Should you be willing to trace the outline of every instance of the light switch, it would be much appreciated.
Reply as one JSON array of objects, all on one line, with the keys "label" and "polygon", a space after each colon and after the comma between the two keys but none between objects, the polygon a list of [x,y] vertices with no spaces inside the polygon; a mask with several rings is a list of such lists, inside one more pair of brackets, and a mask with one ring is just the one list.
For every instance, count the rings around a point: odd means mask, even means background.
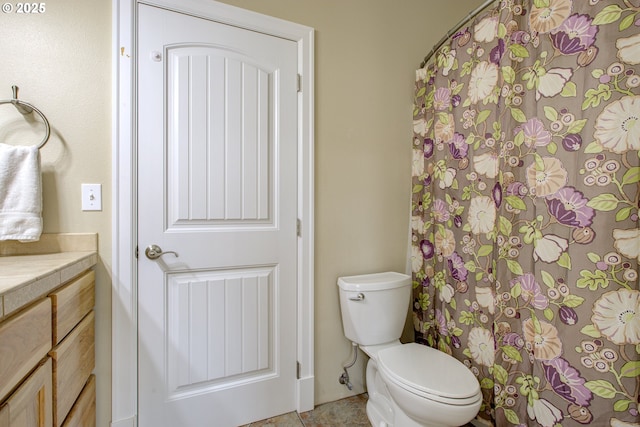
[{"label": "light switch", "polygon": [[82,211],[101,211],[102,209],[101,184],[81,184],[82,192]]}]

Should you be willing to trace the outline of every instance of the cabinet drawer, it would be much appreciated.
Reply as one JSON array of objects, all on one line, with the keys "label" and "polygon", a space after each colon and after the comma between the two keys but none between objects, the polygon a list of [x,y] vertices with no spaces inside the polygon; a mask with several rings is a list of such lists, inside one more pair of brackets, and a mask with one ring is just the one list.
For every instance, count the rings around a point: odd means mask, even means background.
[{"label": "cabinet drawer", "polygon": [[4,399],[14,387],[18,385],[27,374],[44,358],[51,347],[51,305],[49,299],[44,299],[0,324],[0,402]]},{"label": "cabinet drawer", "polygon": [[91,375],[80,395],[68,415],[62,427],[96,427],[96,402],[95,393],[96,389],[95,382],[95,375]]},{"label": "cabinet drawer", "polygon": [[94,271],[90,271],[50,294],[52,303],[53,321],[53,345],[58,344],[86,315],[94,307],[95,299],[94,295],[95,281],[95,275]]},{"label": "cabinet drawer", "polygon": [[25,426],[52,427],[52,361],[48,357],[20,386],[7,400],[0,408],[0,425],[4,427],[9,426],[13,426],[20,427]]},{"label": "cabinet drawer", "polygon": [[53,359],[53,401],[54,427],[60,427],[83,388],[95,366],[94,343],[94,313],[92,310],[65,339],[50,352]]}]

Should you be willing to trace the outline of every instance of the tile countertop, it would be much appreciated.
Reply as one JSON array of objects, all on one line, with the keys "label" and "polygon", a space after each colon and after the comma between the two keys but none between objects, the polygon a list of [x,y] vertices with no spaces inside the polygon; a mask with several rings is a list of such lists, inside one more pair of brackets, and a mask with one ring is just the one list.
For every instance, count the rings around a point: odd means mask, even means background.
[{"label": "tile countertop", "polygon": [[93,233],[73,234],[65,233],[63,234],[43,234],[40,241],[31,243],[7,242],[0,242],[0,319],[9,315],[37,299],[46,296],[49,292],[97,263],[97,235]]}]

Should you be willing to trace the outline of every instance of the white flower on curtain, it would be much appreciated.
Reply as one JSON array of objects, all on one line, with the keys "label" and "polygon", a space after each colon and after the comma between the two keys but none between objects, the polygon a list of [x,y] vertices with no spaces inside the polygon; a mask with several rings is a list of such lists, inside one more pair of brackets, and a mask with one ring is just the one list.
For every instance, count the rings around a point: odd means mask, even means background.
[{"label": "white flower on curtain", "polygon": [[561,411],[545,399],[534,399],[532,403],[527,406],[527,411],[530,419],[535,420],[542,426],[547,427],[553,427],[563,419],[562,411]]},{"label": "white flower on curtain", "polygon": [[629,258],[633,259],[635,258],[640,262],[640,229],[630,229],[626,230],[618,229],[613,229],[613,236],[615,240],[614,246],[617,251]]},{"label": "white flower on curtain", "polygon": [[469,209],[468,217],[467,219],[473,234],[485,234],[491,232],[494,228],[496,217],[496,208],[494,202],[490,197],[484,196],[471,198]]},{"label": "white flower on curtain", "polygon": [[498,79],[498,69],[497,65],[486,61],[482,61],[476,65],[471,74],[469,85],[468,96],[472,104],[476,104],[480,101],[484,100],[491,94],[497,83]]},{"label": "white flower on curtain", "polygon": [[540,260],[547,263],[554,263],[559,260],[563,252],[565,252],[569,246],[569,242],[565,239],[555,235],[550,234],[542,237],[542,238],[534,240],[534,258],[536,261]]},{"label": "white flower on curtain", "polygon": [[426,135],[427,129],[427,121],[423,119],[416,119],[418,120],[414,120],[414,124],[413,125],[414,129],[414,133],[415,133],[420,136],[424,137]]},{"label": "white flower on curtain", "polygon": [[494,341],[493,336],[489,330],[482,328],[472,328],[469,334],[469,348],[472,356],[476,363],[486,366],[492,366],[495,360]]},{"label": "white flower on curtain", "polygon": [[422,271],[421,270],[423,266],[423,257],[422,252],[419,247],[415,246],[412,246],[411,251],[411,258],[412,272],[416,273],[420,271]]},{"label": "white flower on curtain", "polygon": [[593,309],[593,315],[591,319],[598,330],[608,339],[615,344],[640,344],[640,292],[635,290],[621,289],[620,290],[608,292],[602,295],[595,303]]},{"label": "white flower on curtain", "polygon": [[416,76],[414,160],[412,184],[412,214],[423,222],[412,220],[412,256],[415,339],[462,360],[478,378],[484,394],[479,415],[498,427],[519,426],[579,427],[583,425],[638,427],[640,378],[640,6],[637,0],[500,0],[473,21],[462,26]]},{"label": "white flower on curtain", "polygon": [[608,105],[598,117],[596,122],[594,136],[605,148],[615,153],[621,154],[631,150],[640,150],[640,96],[633,97],[625,97]]},{"label": "white flower on curtain", "polygon": [[412,174],[415,176],[419,176],[424,174],[424,152],[421,150],[413,150],[413,151]]},{"label": "white flower on curtain", "polygon": [[631,65],[635,65],[640,64],[640,34],[637,34],[630,37],[617,39],[616,43],[616,47],[618,51],[617,55],[620,60],[627,63]]},{"label": "white flower on curtain", "polygon": [[500,160],[497,155],[493,152],[488,152],[473,157],[473,165],[474,169],[477,173],[485,176],[488,178],[493,179],[498,176],[499,170]]},{"label": "white flower on curtain", "polygon": [[548,98],[556,96],[562,92],[566,84],[571,78],[573,74],[572,69],[556,68],[548,70],[538,77],[537,84],[536,100],[540,100],[541,97],[546,97]]},{"label": "white flower on curtain", "polygon": [[481,20],[474,28],[474,40],[478,42],[484,43],[488,43],[494,41],[498,34],[499,18],[498,16],[490,16]]},{"label": "white flower on curtain", "polygon": [[487,308],[490,314],[495,314],[495,298],[494,293],[492,289],[488,287],[476,287],[476,298],[479,305],[484,308]]}]

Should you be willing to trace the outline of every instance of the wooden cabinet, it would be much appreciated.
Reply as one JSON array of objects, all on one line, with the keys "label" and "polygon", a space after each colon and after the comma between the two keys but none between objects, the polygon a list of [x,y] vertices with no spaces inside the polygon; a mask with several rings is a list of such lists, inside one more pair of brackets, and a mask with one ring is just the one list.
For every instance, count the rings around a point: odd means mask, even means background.
[{"label": "wooden cabinet", "polygon": [[96,410],[95,387],[95,376],[91,375],[84,388],[68,415],[62,427],[83,427],[95,425]]},{"label": "wooden cabinet", "polygon": [[69,335],[57,346],[50,353],[53,360],[54,407],[54,427],[60,427],[83,389],[95,366],[94,349],[94,314],[92,310]]},{"label": "wooden cabinet", "polygon": [[40,427],[51,426],[52,420],[52,364],[50,358],[46,358],[36,369],[17,389],[0,408],[0,426],[23,427]]},{"label": "wooden cabinet", "polygon": [[45,298],[8,319],[0,324],[0,402],[8,395],[46,355],[51,348],[51,302]]},{"label": "wooden cabinet", "polygon": [[12,316],[0,321],[0,427],[59,427],[64,426],[95,427],[95,378],[92,374],[95,364],[94,311],[95,276],[93,271],[87,271],[52,291],[49,295],[42,296]]},{"label": "wooden cabinet", "polygon": [[53,324],[53,345],[57,345],[93,308],[95,304],[94,292],[95,276],[94,271],[89,271],[66,285],[56,290],[50,294],[52,304]]}]

